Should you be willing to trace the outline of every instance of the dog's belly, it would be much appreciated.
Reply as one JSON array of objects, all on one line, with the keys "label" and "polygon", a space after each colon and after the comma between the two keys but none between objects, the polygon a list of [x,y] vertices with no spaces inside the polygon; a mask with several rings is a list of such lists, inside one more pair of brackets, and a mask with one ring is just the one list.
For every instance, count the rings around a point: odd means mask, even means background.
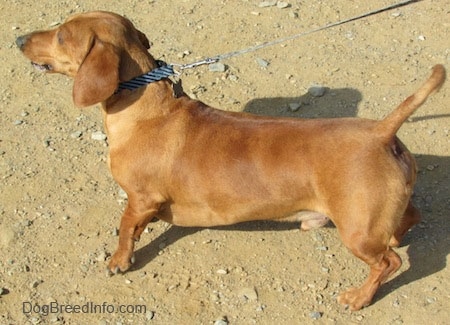
[{"label": "dog's belly", "polygon": [[323,213],[306,211],[307,209],[297,207],[302,206],[310,206],[310,204],[304,203],[302,205],[302,200],[266,201],[268,200],[254,201],[249,201],[245,202],[224,202],[220,203],[214,202],[189,202],[165,204],[158,214],[158,218],[165,221],[178,226],[189,227],[210,227],[228,225],[249,221],[258,220],[274,220],[296,222],[307,222],[309,228],[314,228],[316,223],[322,225],[329,221]]}]

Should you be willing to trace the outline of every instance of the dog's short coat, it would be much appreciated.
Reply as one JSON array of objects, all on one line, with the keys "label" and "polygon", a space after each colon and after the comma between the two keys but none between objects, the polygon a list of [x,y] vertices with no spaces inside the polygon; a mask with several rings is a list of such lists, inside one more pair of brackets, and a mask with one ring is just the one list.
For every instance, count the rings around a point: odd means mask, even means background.
[{"label": "dog's short coat", "polygon": [[330,218],[336,227],[344,244],[370,267],[369,277],[361,287],[343,292],[338,298],[340,303],[357,310],[370,303],[376,291],[401,265],[401,259],[390,247],[398,246],[404,234],[420,220],[420,214],[410,200],[416,178],[416,165],[412,156],[395,135],[402,124],[446,78],[443,65],[436,65],[431,76],[421,88],[381,121],[355,118],[331,119],[297,119],[264,117],[216,110],[183,94],[178,98],[173,96],[172,81],[165,79],[133,91],[116,91],[118,84],[154,69],[157,63],[148,52],[149,42],[145,35],[136,29],[129,20],[113,13],[91,12],[73,16],[54,30],[35,32],[18,38],[16,44],[38,69],[65,74],[74,78],[73,97],[75,105],[83,107],[101,102],[110,149],[109,166],[113,176],[128,195],[128,204],[121,219],[118,248],[110,260],[108,268],[111,272],[126,271],[131,265],[134,246],[148,222],[155,217],[176,225],[209,227],[253,220],[302,220],[302,229],[308,229],[324,225]]}]

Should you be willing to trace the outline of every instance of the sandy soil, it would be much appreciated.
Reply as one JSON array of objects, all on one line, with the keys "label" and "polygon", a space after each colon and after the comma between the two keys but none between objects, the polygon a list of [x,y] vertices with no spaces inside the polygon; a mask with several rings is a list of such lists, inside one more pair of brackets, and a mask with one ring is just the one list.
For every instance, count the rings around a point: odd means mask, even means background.
[{"label": "sandy soil", "polygon": [[[400,271],[378,293],[372,305],[358,312],[345,311],[336,302],[337,293],[364,280],[368,268],[345,249],[333,227],[302,233],[297,226],[258,222],[217,229],[183,229],[160,222],[150,224],[137,248],[137,263],[130,272],[109,278],[104,275],[107,260],[116,247],[119,219],[125,203],[106,166],[107,146],[105,140],[94,140],[91,135],[103,130],[99,108],[76,109],[71,100],[71,81],[62,76],[38,74],[14,45],[15,37],[37,29],[46,29],[61,23],[71,13],[99,9],[114,11],[130,18],[153,41],[152,54],[169,62],[186,63],[305,31],[394,3],[386,0],[366,1],[289,1],[289,8],[259,7],[260,0],[201,1],[197,0],[113,1],[49,1],[14,0],[1,2],[0,67],[1,74],[0,101],[0,324],[143,324],[303,324],[307,323],[340,324],[443,324],[448,322],[450,275],[448,266],[450,193],[449,97],[450,83],[430,99],[398,133],[416,157],[420,168],[414,200],[423,213],[423,221],[408,234],[402,247],[397,250],[405,262]],[[450,67],[450,2],[446,0],[428,0],[224,61],[226,72],[210,72],[207,66],[188,71],[182,78],[187,92],[212,105],[227,110],[312,118],[319,117],[357,116],[381,119],[425,80],[434,64],[442,63]],[[308,87],[316,84],[328,87],[325,95],[317,98],[306,95]],[[297,112],[290,112],[290,104],[302,103]],[[261,58],[269,64],[261,66]]]}]

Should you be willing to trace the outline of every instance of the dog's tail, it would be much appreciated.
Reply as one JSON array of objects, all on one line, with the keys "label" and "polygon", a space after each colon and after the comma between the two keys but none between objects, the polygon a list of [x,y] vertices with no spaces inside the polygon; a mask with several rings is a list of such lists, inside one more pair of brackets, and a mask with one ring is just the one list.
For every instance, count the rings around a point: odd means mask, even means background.
[{"label": "dog's tail", "polygon": [[377,134],[381,135],[387,139],[385,140],[390,140],[409,116],[413,114],[416,110],[419,107],[424,103],[430,93],[440,88],[444,82],[446,77],[446,72],[444,66],[440,64],[433,66],[432,73],[428,80],[412,95],[407,98],[393,111],[377,124]]}]

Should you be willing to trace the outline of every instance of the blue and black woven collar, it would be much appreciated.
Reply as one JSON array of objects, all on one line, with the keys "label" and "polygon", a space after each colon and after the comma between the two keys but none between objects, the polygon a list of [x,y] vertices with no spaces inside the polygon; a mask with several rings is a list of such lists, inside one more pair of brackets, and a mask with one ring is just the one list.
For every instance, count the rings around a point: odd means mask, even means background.
[{"label": "blue and black woven collar", "polygon": [[117,93],[123,90],[134,90],[151,83],[167,78],[176,74],[174,70],[172,65],[168,65],[163,61],[159,60],[157,61],[158,67],[154,69],[149,72],[142,75],[134,78],[128,81],[119,83],[119,85],[115,93]]}]

